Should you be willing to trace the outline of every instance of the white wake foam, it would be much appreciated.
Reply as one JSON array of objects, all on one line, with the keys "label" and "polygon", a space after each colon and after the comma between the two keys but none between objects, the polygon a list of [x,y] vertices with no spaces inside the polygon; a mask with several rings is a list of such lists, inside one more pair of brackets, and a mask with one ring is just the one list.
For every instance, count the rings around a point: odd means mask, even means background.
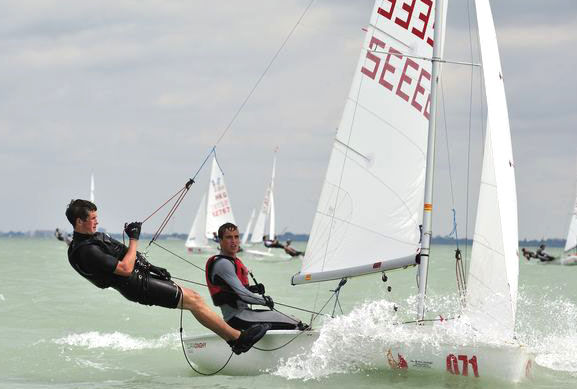
[{"label": "white wake foam", "polygon": [[101,348],[116,350],[120,351],[137,350],[151,349],[172,348],[179,347],[179,335],[174,333],[164,335],[157,339],[136,338],[129,335],[118,332],[110,333],[103,333],[93,331],[84,333],[74,333],[58,339],[54,339],[53,343],[61,345],[66,345],[76,347],[82,347],[90,349]]},{"label": "white wake foam", "polygon": [[[438,348],[442,342],[458,345],[493,344],[502,344],[499,334],[478,333],[464,318],[434,323],[430,331],[422,331],[418,326],[397,324],[413,317],[415,299],[411,298],[402,304],[408,309],[395,312],[393,303],[385,300],[366,302],[347,314],[324,322],[319,337],[309,352],[290,358],[282,363],[274,374],[290,379],[319,379],[335,373],[352,373],[371,368],[371,357],[385,349],[393,342],[420,345]],[[521,290],[518,314],[516,336],[520,343],[528,347],[534,354],[539,365],[552,369],[570,372],[577,372],[577,306],[573,303],[558,297],[545,296],[538,298],[524,296]],[[428,312],[449,312],[449,317],[458,316],[458,305],[454,297],[439,296],[428,299]]]}]

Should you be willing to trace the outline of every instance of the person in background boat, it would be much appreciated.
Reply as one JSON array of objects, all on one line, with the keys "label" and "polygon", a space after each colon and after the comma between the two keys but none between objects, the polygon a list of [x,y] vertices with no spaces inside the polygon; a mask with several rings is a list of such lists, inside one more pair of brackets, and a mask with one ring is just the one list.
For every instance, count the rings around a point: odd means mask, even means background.
[{"label": "person in background boat", "polygon": [[529,261],[533,258],[537,258],[536,254],[533,252],[524,248],[522,248],[522,254],[525,258],[525,259]]},{"label": "person in background boat", "polygon": [[304,252],[295,250],[295,249],[291,247],[290,248],[291,240],[287,240],[285,245],[284,248],[285,253],[286,253],[292,257],[300,256],[304,255]]},{"label": "person in background boat", "polygon": [[219,239],[216,232],[213,231],[213,236],[212,240],[217,243],[219,243]]},{"label": "person in background boat", "polygon": [[65,232],[61,232],[58,227],[57,229],[56,227],[54,235],[57,239],[64,242],[69,246],[72,240],[71,239],[69,234]]},{"label": "person in background boat", "polygon": [[542,262],[547,262],[552,261],[556,258],[552,256],[545,252],[545,247],[547,247],[543,244],[541,244],[537,250],[536,249],[535,256]]},{"label": "person in background boat", "polygon": [[[210,257],[206,264],[206,281],[214,305],[220,307],[225,321],[234,328],[241,329],[249,327],[257,323],[266,323],[272,329],[303,329],[307,327],[297,319],[274,310],[274,302],[270,296],[265,295],[265,286],[260,283],[251,286],[248,278],[249,271],[237,255],[240,241],[238,227],[231,223],[225,223],[219,229],[218,235],[220,239],[221,254]],[[248,304],[261,305],[269,308],[265,310],[252,310]]]},{"label": "person in background boat", "polygon": [[270,248],[284,248],[284,247],[279,241],[276,235],[273,240],[269,239],[268,235],[264,235],[266,236],[263,236],[263,242],[265,247]]},{"label": "person in background boat", "polygon": [[73,238],[68,250],[68,258],[71,265],[79,274],[96,286],[103,289],[111,287],[119,292],[127,299],[141,304],[159,306],[167,308],[179,308],[189,310],[200,323],[228,342],[234,352],[238,354],[248,351],[266,332],[268,326],[256,325],[241,332],[225,323],[221,318],[206,305],[200,295],[194,291],[180,286],[172,281],[170,273],[165,269],[152,265],[137,249],[142,223],[135,222],[125,225],[124,231],[129,239],[128,247],[106,234],[96,231],[98,222],[96,205],[90,201],[78,199],[70,202],[66,210],[66,217],[74,228]]}]

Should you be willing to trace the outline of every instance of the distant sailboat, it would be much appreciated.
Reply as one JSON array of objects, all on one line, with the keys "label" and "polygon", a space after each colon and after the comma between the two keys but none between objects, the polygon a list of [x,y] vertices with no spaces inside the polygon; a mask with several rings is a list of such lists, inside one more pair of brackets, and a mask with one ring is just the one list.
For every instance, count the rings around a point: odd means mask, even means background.
[{"label": "distant sailboat", "polygon": [[243,233],[241,244],[241,248],[247,246],[252,224],[254,222],[255,214],[255,209],[253,209],[250,216],[246,227]]},{"label": "distant sailboat", "polygon": [[262,205],[258,214],[250,240],[253,245],[261,244],[264,246],[260,249],[255,249],[245,250],[245,252],[253,255],[270,257],[275,256],[280,256],[285,257],[280,252],[276,253],[270,248],[265,250],[264,243],[265,237],[270,240],[274,240],[276,236],[276,226],[274,194],[275,173],[276,173],[277,148],[274,153],[271,180],[266,190]]},{"label": "distant sailboat", "polygon": [[195,217],[188,237],[185,243],[185,247],[192,252],[199,252],[206,250],[213,249],[209,244],[209,240],[212,240],[221,225],[228,222],[235,223],[229,196],[224,180],[224,176],[215,158],[213,158],[211,173],[208,189],[201,201]]},{"label": "distant sailboat", "polygon": [[[515,177],[505,92],[492,14],[488,0],[475,0],[487,114],[485,143],[473,247],[461,317],[450,320],[426,316],[426,292],[432,227],[435,130],[437,98],[443,52],[446,12],[445,0],[412,3],[376,0],[353,81],[336,136],[301,271],[292,277],[293,285],[340,280],[339,288],[348,278],[373,274],[373,282],[379,282],[385,271],[417,267],[418,294],[415,320],[393,322],[407,334],[402,340],[383,329],[372,343],[369,339],[357,364],[372,369],[434,370],[469,377],[490,377],[517,382],[530,374],[533,356],[514,338],[517,298],[519,265]],[[185,339],[185,349],[189,359],[205,372],[219,371],[223,374],[256,374],[277,367],[281,361],[310,350],[321,333],[314,329],[309,331],[270,330],[248,353],[230,358],[226,343],[213,334]],[[444,336],[449,331],[464,332],[462,340],[455,342]],[[371,279],[367,277],[361,287],[367,287]]]},{"label": "distant sailboat", "polygon": [[575,203],[571,217],[563,256],[561,258],[561,265],[577,265],[577,191]]},{"label": "distant sailboat", "polygon": [[92,172],[90,180],[90,200],[93,204],[95,201],[95,186],[94,175]]}]

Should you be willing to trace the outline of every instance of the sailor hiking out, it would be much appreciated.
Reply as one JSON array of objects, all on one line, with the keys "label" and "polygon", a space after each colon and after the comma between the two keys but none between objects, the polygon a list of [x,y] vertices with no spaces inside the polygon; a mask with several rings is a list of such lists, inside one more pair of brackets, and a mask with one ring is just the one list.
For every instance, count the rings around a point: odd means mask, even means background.
[{"label": "sailor hiking out", "polygon": [[137,250],[142,223],[134,222],[126,225],[124,231],[130,239],[128,247],[106,234],[96,231],[98,223],[97,208],[91,201],[77,199],[71,201],[66,210],[66,217],[74,228],[73,238],[68,250],[68,258],[71,265],[79,274],[97,287],[103,289],[111,287],[131,301],[146,305],[153,305],[168,308],[180,308],[189,310],[200,323],[214,332],[228,342],[234,352],[238,354],[248,351],[266,332],[268,325],[256,325],[249,328],[245,327],[242,332],[228,325],[206,305],[200,295],[194,291],[180,286],[173,282],[170,274],[166,269],[152,265]]}]

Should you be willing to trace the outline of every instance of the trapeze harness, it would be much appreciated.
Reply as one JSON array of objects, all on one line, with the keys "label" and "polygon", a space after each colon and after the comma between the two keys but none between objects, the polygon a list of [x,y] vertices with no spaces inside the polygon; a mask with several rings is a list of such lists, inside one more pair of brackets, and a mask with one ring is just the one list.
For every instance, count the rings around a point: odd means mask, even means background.
[{"label": "trapeze harness", "polygon": [[[150,273],[151,264],[138,252],[131,276],[125,277],[107,271],[88,271],[81,266],[87,260],[98,260],[98,258],[91,258],[100,254],[109,255],[121,262],[128,249],[125,245],[113,239],[109,235],[99,232],[92,235],[86,235],[75,232],[73,240],[68,250],[68,258],[71,265],[80,275],[101,289],[111,287],[117,290],[126,298],[131,301],[146,305],[157,305],[169,308],[176,308],[181,296],[181,290],[171,281],[165,280],[155,275]],[[101,253],[89,252],[81,249],[96,245]]]},{"label": "trapeze harness", "polygon": [[[264,297],[249,291],[248,270],[240,259],[221,255],[217,255],[208,259],[206,265],[206,281],[213,303],[220,307],[225,321],[235,329],[245,329],[257,323],[270,323],[273,329],[293,329],[298,326],[299,320],[290,316],[272,310],[252,310],[247,304],[254,304],[265,305]],[[230,262],[234,267],[234,273],[225,269],[226,262],[217,263],[222,260]]]},{"label": "trapeze harness", "polygon": [[215,262],[220,259],[225,259],[231,261],[235,267],[235,273],[238,278],[244,287],[248,288],[249,285],[248,270],[239,258],[234,258],[222,255],[216,255],[211,257],[207,260],[205,273],[207,285],[213,302],[215,306],[229,305],[235,308],[238,308],[237,302],[240,297],[227,283],[223,282],[214,283],[211,278]]}]

